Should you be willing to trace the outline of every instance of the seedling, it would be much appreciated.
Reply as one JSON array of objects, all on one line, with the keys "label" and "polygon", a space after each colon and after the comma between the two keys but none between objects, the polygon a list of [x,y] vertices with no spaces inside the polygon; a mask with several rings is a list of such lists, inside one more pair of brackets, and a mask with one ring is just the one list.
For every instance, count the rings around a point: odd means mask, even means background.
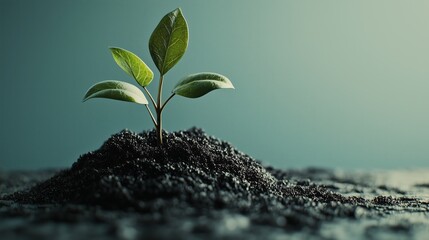
[{"label": "seedling", "polygon": [[135,54],[127,50],[116,47],[111,47],[110,50],[116,63],[128,74],[132,76],[143,89],[149,98],[157,115],[155,119],[144,93],[137,87],[126,82],[114,80],[109,80],[100,82],[92,86],[85,95],[83,101],[94,98],[105,98],[137,103],[145,106],[156,129],[159,144],[163,144],[162,133],[162,113],[167,103],[176,95],[191,98],[198,98],[216,89],[229,88],[234,88],[230,80],[226,77],[216,73],[203,72],[189,75],[183,78],[178,82],[165,102],[162,101],[162,92],[164,77],[167,72],[183,57],[188,45],[188,26],[180,8],[178,8],[163,17],[151,35],[149,42],[149,50],[152,58],[160,74],[157,97],[155,101],[147,87],[153,80],[154,75],[151,69]]}]

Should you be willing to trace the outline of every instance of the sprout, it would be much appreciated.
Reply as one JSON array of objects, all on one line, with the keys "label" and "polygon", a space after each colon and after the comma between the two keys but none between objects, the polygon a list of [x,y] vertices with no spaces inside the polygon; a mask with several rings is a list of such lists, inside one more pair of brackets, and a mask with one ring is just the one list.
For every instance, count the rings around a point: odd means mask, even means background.
[{"label": "sprout", "polygon": [[85,95],[83,101],[94,98],[105,98],[137,103],[145,105],[147,110],[156,129],[159,144],[163,144],[162,133],[162,113],[167,103],[176,95],[191,98],[198,98],[216,89],[229,88],[233,89],[234,87],[228,78],[219,74],[206,72],[192,74],[181,79],[176,85],[169,96],[166,101],[162,102],[162,92],[164,77],[167,72],[183,57],[188,45],[188,26],[180,8],[178,8],[163,17],[153,32],[149,41],[149,50],[152,58],[160,74],[157,97],[155,100],[146,87],[152,82],[154,75],[152,71],[138,56],[131,52],[121,48],[113,47],[109,48],[117,65],[135,79],[138,84],[143,88],[150,100],[156,113],[156,118],[152,113],[144,93],[137,87],[131,84],[125,82],[114,80],[109,80],[100,82],[92,86]]}]

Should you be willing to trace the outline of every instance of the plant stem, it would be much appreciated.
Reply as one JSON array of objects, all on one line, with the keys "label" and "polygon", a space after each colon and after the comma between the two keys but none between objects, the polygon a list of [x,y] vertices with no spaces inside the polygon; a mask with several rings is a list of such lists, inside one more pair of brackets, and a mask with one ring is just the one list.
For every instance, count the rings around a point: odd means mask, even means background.
[{"label": "plant stem", "polygon": [[155,109],[157,106],[155,102],[154,99],[150,93],[147,89],[146,87],[143,87],[146,92],[148,95]]},{"label": "plant stem", "polygon": [[160,145],[164,144],[163,143],[162,136],[162,93],[163,79],[163,75],[160,76],[158,91],[157,102],[155,109],[156,109],[157,121],[155,126],[157,131],[158,139]]},{"label": "plant stem", "polygon": [[157,124],[153,115],[148,105],[146,103],[145,106],[150,116],[152,121],[156,128]]},{"label": "plant stem", "polygon": [[175,95],[175,93],[172,93],[172,94],[164,103],[161,108],[161,111],[163,111],[163,110],[166,105]]}]

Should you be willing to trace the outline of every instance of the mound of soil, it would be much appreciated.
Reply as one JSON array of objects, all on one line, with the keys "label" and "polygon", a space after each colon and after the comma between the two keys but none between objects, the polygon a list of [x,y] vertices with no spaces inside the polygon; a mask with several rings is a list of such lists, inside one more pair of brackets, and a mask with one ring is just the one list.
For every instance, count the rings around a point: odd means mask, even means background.
[{"label": "mound of soil", "polygon": [[[367,204],[363,198],[342,196],[323,187],[306,181],[288,181],[273,168],[266,168],[249,156],[237,150],[229,144],[207,135],[201,129],[193,128],[186,131],[164,133],[165,144],[159,147],[154,130],[138,134],[125,130],[112,136],[97,150],[81,156],[71,168],[63,171],[48,180],[37,185],[25,192],[18,192],[5,198],[22,203],[40,204],[53,203],[72,203],[101,206],[110,209],[130,209],[134,211],[163,213],[164,215],[189,214],[208,212],[214,209],[227,209],[233,212],[255,216],[255,221],[275,221],[281,224],[298,227],[304,220],[305,225],[318,223],[320,219],[330,218],[334,215],[354,217],[357,206]],[[265,214],[266,218],[260,215]]]},{"label": "mound of soil", "polygon": [[[287,237],[291,233],[302,234],[296,239],[342,239],[352,232],[360,239],[378,239],[382,236],[403,236],[407,239],[420,239],[429,233],[425,230],[428,222],[424,214],[429,211],[429,202],[411,196],[417,191],[423,198],[425,194],[421,185],[403,190],[388,186],[374,184],[374,174],[341,176],[324,169],[284,170],[263,166],[256,160],[237,150],[229,144],[207,135],[201,129],[193,128],[186,131],[164,133],[165,144],[159,147],[154,130],[138,134],[125,130],[112,136],[97,150],[81,156],[70,169],[56,172],[0,173],[0,222],[4,220],[5,226],[0,226],[0,234],[7,238],[22,237],[51,236],[53,230],[66,239],[91,239],[95,236],[104,239],[189,239],[193,237],[204,237],[238,239],[277,239]],[[21,190],[29,186],[28,190]]]}]

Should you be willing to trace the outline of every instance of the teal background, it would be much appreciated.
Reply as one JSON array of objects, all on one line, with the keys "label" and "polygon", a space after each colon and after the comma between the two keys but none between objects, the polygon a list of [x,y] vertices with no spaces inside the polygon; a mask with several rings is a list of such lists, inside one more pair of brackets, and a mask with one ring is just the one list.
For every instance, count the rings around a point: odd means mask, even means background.
[{"label": "teal background", "polygon": [[[314,166],[353,169],[428,168],[429,112],[429,1],[251,1],[247,0],[185,1],[134,1],[102,0],[44,1],[0,0],[0,78],[1,82],[0,107],[0,169],[32,169],[70,166],[83,153],[96,149],[112,134],[126,128],[139,132],[153,127],[144,108],[138,105],[108,100],[92,100],[83,104],[81,100],[86,90],[94,83],[110,78],[135,83],[114,63],[107,46],[119,46],[135,52],[156,72],[146,46],[152,30],[166,13],[180,6],[189,24],[190,36],[188,51],[179,63],[166,76],[165,93],[169,92],[178,79],[187,74],[204,71],[218,72],[230,77],[237,90],[216,91],[200,99],[174,98],[165,110],[164,125],[168,131],[186,129],[194,125],[203,128],[210,134],[230,142],[239,149],[266,163],[285,168]],[[149,89],[154,93],[158,78]]]}]

